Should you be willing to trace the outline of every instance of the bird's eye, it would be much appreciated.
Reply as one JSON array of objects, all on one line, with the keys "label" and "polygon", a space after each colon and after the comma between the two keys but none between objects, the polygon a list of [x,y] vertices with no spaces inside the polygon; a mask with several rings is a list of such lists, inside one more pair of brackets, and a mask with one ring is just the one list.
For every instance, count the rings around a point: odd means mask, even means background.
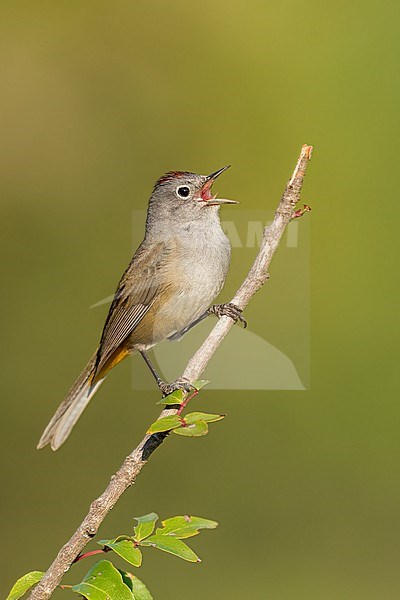
[{"label": "bird's eye", "polygon": [[189,196],[190,192],[190,191],[189,187],[185,186],[181,186],[177,188],[177,195],[182,198],[186,198]]}]

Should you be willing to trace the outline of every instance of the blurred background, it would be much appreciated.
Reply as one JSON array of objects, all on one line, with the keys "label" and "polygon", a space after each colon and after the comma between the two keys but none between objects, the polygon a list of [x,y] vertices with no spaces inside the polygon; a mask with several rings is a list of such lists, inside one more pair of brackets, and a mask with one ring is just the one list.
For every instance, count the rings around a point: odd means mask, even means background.
[{"label": "blurred background", "polygon": [[[0,98],[1,244],[2,295],[1,326],[1,516],[2,550],[0,596],[5,598],[13,582],[28,570],[45,570],[85,515],[88,507],[158,413],[156,389],[139,392],[132,387],[132,366],[127,361],[112,374],[64,447],[56,453],[34,449],[42,430],[97,344],[108,306],[88,308],[112,292],[132,253],[132,212],[145,209],[154,179],[168,169],[186,169],[206,173],[230,162],[234,167],[217,183],[220,194],[241,200],[241,211],[273,211],[304,142],[315,145],[302,199],[314,209],[299,222],[299,232],[308,231],[310,255],[297,269],[282,249],[271,267],[271,280],[245,311],[251,330],[289,355],[304,383],[304,390],[205,390],[193,406],[229,415],[204,438],[189,440],[174,436],[164,444],[101,527],[100,539],[131,531],[133,516],[155,511],[163,517],[187,513],[219,520],[221,527],[191,540],[204,562],[196,566],[149,549],[139,573],[157,600],[211,598],[289,600],[397,599],[399,595],[400,409],[398,399],[398,219],[399,4],[394,1],[317,2],[273,1],[138,2],[2,1],[0,9],[1,92]],[[254,251],[235,255],[223,298],[229,300],[250,265]],[[94,559],[77,564],[65,577],[65,583],[76,583]],[[297,315],[302,324],[305,342],[292,343]],[[58,590],[53,598],[73,597],[70,592]]]}]

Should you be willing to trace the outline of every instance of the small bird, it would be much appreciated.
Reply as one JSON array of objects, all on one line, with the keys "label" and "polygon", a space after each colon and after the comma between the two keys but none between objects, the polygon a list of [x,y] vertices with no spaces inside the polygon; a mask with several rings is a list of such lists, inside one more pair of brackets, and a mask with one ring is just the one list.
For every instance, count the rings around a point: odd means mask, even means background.
[{"label": "small bird", "polygon": [[192,386],[188,381],[178,380],[168,385],[159,377],[146,352],[164,339],[176,340],[209,314],[227,315],[246,324],[240,309],[229,303],[209,307],[224,285],[230,263],[231,249],[229,241],[221,227],[218,210],[222,204],[237,204],[236,200],[218,199],[211,191],[213,183],[230,165],[207,176],[181,171],[168,172],[156,182],[149,201],[144,238],[118,284],[103,330],[98,348],[47,426],[38,444],[38,449],[50,444],[55,451],[64,443],[78,419],[111,369],[128,356],[138,352],[142,355],[154,376],[162,393],[166,395],[177,389],[189,390]]}]

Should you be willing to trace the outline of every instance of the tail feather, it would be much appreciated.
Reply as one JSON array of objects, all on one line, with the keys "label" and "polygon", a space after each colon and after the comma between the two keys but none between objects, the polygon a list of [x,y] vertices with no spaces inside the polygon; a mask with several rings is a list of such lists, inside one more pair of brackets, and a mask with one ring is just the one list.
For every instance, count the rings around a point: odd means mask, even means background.
[{"label": "tail feather", "polygon": [[70,434],[74,426],[103,381],[104,377],[98,380],[92,385],[92,378],[95,371],[97,350],[85,368],[72,387],[67,396],[58,408],[45,430],[36,448],[40,449],[50,443],[52,450],[57,450],[66,440]]}]

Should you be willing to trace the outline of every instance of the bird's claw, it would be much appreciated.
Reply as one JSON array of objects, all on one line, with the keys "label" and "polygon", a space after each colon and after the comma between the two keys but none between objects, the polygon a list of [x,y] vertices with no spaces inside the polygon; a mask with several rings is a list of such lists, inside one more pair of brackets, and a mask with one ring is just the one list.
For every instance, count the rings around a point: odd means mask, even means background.
[{"label": "bird's claw", "polygon": [[163,395],[163,397],[167,396],[177,390],[182,390],[186,392],[189,392],[196,389],[188,380],[184,378],[180,378],[171,383],[167,383],[162,381],[158,381],[158,385]]},{"label": "bird's claw", "polygon": [[247,323],[246,319],[242,315],[242,309],[241,309],[232,303],[226,303],[224,304],[219,304],[211,306],[208,310],[208,314],[213,314],[220,318],[223,316],[227,316],[234,320],[234,322],[240,321],[245,329],[247,327]]}]

